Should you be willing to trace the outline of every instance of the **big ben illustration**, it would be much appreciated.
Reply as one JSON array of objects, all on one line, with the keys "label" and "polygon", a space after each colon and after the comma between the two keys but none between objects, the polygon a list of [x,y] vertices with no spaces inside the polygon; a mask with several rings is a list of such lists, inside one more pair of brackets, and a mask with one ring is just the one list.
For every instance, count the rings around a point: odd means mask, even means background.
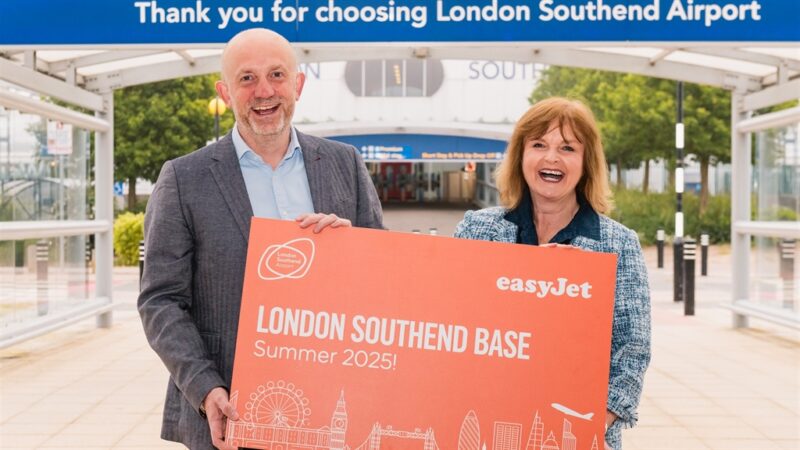
[{"label": "big ben illustration", "polygon": [[345,450],[345,437],[348,421],[344,398],[344,393],[342,390],[335,410],[332,416],[331,422],[330,447],[331,450]]}]

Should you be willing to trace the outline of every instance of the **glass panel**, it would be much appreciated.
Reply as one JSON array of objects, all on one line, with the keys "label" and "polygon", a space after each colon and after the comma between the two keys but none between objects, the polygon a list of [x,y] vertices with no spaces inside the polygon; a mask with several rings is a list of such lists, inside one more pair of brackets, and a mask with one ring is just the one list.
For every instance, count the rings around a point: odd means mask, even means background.
[{"label": "glass panel", "polygon": [[423,70],[424,60],[420,59],[412,59],[410,60],[406,60],[406,96],[411,97],[419,97],[423,96]]},{"label": "glass panel", "polygon": [[356,62],[348,62],[345,67],[345,81],[348,88],[352,93],[358,96],[363,96],[362,89],[362,73],[364,61],[358,61]]},{"label": "glass panel", "polygon": [[[787,221],[796,223],[800,228],[800,150],[798,146],[798,136],[800,136],[800,123],[785,127],[772,129],[756,133],[754,153],[755,157],[754,191],[755,197],[755,219],[761,221]],[[766,237],[756,237],[753,252],[751,298],[765,305],[798,311],[800,302],[800,274],[795,241]]]},{"label": "glass panel", "polygon": [[87,174],[89,139],[90,133],[84,130],[50,121],[38,116],[0,108],[0,153],[0,221],[59,220],[87,220]]},{"label": "glass panel", "polygon": [[386,96],[393,97],[403,97],[403,86],[404,82],[403,77],[403,60],[386,60],[385,82],[386,88]]},{"label": "glass panel", "polygon": [[[0,107],[0,222],[54,220],[89,220],[87,200],[90,133],[86,130],[48,120],[42,117]],[[36,318],[66,312],[95,298],[93,263],[87,256],[89,235],[18,241],[0,241],[0,332],[22,326]]]},{"label": "glass panel", "polygon": [[364,77],[365,93],[366,96],[380,97],[384,96],[383,87],[383,77],[382,73],[383,61],[365,61]]},{"label": "glass panel", "polygon": [[0,241],[0,333],[8,328],[18,326],[35,318],[67,311],[71,308],[83,305],[86,301],[95,297],[94,263],[90,258],[91,254],[88,243],[91,239],[87,236],[71,236],[71,237],[18,241]]}]

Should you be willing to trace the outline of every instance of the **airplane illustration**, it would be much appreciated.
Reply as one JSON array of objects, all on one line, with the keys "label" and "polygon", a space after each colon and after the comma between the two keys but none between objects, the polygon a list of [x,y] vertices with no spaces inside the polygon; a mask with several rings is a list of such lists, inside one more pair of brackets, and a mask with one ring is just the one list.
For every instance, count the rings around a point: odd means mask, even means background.
[{"label": "airplane illustration", "polygon": [[585,420],[590,421],[594,415],[594,413],[581,414],[572,409],[558,403],[552,403],[551,406],[555,409],[565,414],[581,419]]}]

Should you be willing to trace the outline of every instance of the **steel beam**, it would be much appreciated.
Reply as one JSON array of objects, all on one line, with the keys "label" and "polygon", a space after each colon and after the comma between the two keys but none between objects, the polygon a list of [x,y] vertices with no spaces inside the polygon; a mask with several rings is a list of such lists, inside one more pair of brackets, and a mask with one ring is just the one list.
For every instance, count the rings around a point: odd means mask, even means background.
[{"label": "steel beam", "polygon": [[100,96],[52,77],[21,66],[6,59],[0,58],[0,78],[11,83],[41,94],[58,98],[72,104],[95,111],[101,111],[103,107],[103,102]]}]

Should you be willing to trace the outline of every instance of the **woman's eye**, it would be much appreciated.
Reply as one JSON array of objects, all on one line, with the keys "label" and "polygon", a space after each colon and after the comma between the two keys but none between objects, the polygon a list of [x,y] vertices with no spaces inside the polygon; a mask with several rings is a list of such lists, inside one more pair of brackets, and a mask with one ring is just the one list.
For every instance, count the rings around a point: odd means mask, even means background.
[{"label": "woman's eye", "polygon": [[573,152],[574,152],[574,148],[570,146],[564,146],[563,149],[564,151]]}]

